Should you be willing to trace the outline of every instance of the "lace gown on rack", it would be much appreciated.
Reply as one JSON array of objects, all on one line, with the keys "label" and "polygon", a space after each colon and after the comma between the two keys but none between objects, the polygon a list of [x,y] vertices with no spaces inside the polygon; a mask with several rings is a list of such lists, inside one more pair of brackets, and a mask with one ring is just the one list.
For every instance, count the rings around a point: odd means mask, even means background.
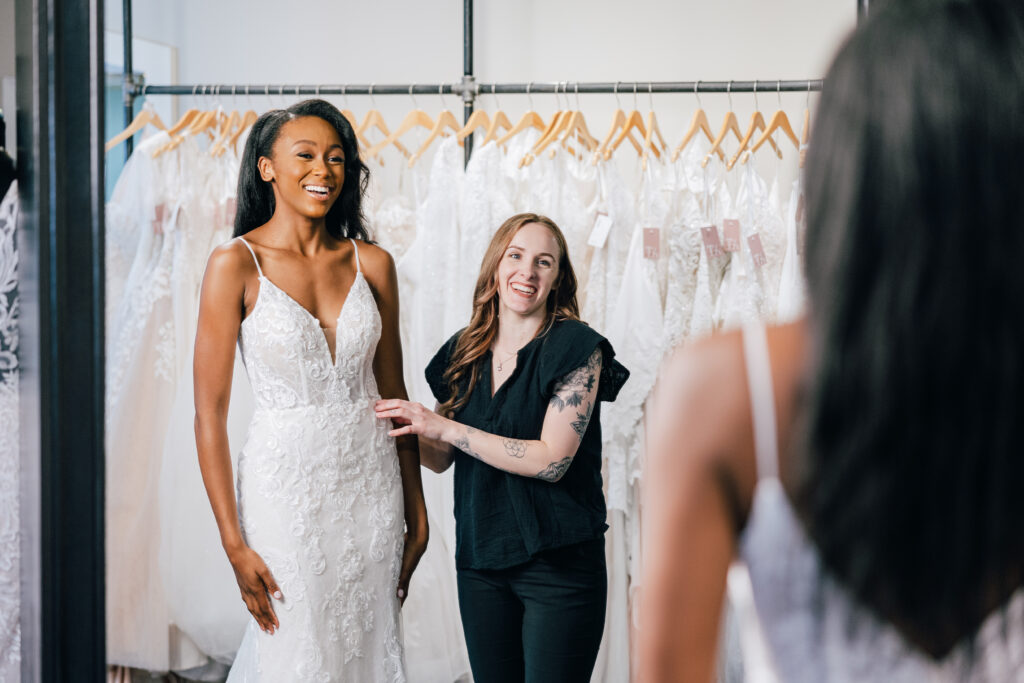
[{"label": "lace gown on rack", "polygon": [[371,289],[360,269],[337,318],[335,359],[317,319],[264,276],[254,253],[261,283],[255,306],[240,326],[239,345],[255,398],[256,410],[238,465],[237,489],[240,521],[247,544],[262,556],[279,585],[284,599],[273,603],[281,628],[269,636],[251,620],[228,680],[232,683],[345,682],[405,681],[397,588],[404,534],[403,499],[396,449],[385,423],[376,419],[372,405],[380,398],[371,364],[381,332],[381,321]]},{"label": "lace gown on rack", "polygon": [[15,232],[18,208],[18,189],[15,181],[0,202],[0,426],[0,484],[0,681],[20,680],[20,622],[19,471],[19,392],[17,354],[18,348],[17,262],[18,257],[15,245]]}]

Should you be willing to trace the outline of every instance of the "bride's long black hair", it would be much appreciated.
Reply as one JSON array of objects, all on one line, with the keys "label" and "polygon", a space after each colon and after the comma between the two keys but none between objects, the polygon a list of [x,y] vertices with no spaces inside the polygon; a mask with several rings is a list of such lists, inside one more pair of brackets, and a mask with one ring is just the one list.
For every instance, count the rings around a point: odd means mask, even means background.
[{"label": "bride's long black hair", "polygon": [[369,179],[369,170],[359,157],[357,140],[351,125],[336,107],[322,99],[308,99],[283,110],[271,110],[260,116],[251,128],[241,160],[237,191],[237,210],[234,223],[234,237],[240,236],[268,222],[274,213],[275,201],[272,186],[261,178],[258,166],[259,158],[272,156],[272,148],[285,122],[304,116],[319,117],[334,127],[340,138],[345,158],[344,179],[340,195],[326,215],[326,229],[336,240],[352,237],[368,241],[369,237],[361,204]]},{"label": "bride's long black hair", "polygon": [[797,504],[828,570],[865,603],[936,657],[975,631],[983,617],[1024,582],[1024,198],[1024,11],[1019,0],[979,0],[952,2],[891,2],[882,5],[842,48],[826,78],[806,168],[807,218],[806,257],[814,367],[806,400],[806,464]]}]

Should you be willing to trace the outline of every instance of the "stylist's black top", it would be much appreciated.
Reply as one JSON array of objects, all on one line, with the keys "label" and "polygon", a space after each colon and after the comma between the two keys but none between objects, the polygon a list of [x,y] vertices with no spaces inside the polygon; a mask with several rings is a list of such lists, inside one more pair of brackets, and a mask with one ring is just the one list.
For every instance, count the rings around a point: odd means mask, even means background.
[{"label": "stylist's black top", "polygon": [[[516,368],[492,398],[491,352],[482,357],[478,382],[466,405],[454,414],[455,421],[496,435],[527,440],[539,440],[545,414],[556,383],[571,371],[584,365],[597,347],[603,350],[603,364],[598,389],[598,402],[571,466],[559,481],[551,482],[504,472],[455,449],[454,496],[456,524],[456,561],[458,569],[503,569],[523,563],[542,550],[564,546],[601,537],[607,526],[601,471],[600,401],[612,401],[630,373],[614,359],[614,351],[606,339],[579,321],[558,321],[544,334],[533,339],[518,352]],[[448,340],[429,363],[425,375],[438,403],[449,399],[448,382],[442,377],[461,331]],[[467,379],[458,389],[464,392]]]}]

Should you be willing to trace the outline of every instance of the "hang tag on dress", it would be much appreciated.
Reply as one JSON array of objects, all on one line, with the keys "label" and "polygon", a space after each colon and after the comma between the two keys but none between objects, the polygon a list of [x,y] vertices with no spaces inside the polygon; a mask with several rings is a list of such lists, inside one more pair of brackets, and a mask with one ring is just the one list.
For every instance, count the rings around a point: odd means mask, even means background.
[{"label": "hang tag on dress", "polygon": [[740,222],[736,219],[724,219],[723,224],[724,233],[723,246],[725,252],[736,252],[740,251],[741,240]]},{"label": "hang tag on dress", "polygon": [[152,224],[153,230],[155,234],[162,234],[164,230],[164,223],[166,216],[166,204],[161,203],[154,206],[154,218]]},{"label": "hang tag on dress", "polygon": [[711,260],[722,257],[724,254],[716,226],[712,225],[701,227],[701,234],[709,260]]},{"label": "hang tag on dress", "polygon": [[799,256],[803,252],[806,230],[805,196],[802,191],[799,196],[796,214],[796,231],[797,235],[796,242],[796,252]]},{"label": "hang tag on dress", "polygon": [[645,259],[656,260],[660,257],[660,229],[656,227],[643,229],[643,253]]},{"label": "hang tag on dress", "polygon": [[751,253],[754,265],[759,269],[767,264],[767,259],[759,233],[754,233],[748,237],[748,243]]},{"label": "hang tag on dress", "polygon": [[603,248],[607,240],[612,225],[612,221],[608,214],[603,211],[597,212],[593,228],[588,239],[588,245],[597,248]]}]

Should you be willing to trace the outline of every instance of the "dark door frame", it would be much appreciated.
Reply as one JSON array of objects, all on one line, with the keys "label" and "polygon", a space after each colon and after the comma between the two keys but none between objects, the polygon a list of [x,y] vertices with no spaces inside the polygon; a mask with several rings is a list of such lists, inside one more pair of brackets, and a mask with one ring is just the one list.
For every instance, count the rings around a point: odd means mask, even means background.
[{"label": "dark door frame", "polygon": [[17,137],[20,215],[18,224],[21,374],[21,476],[20,480],[22,680],[28,682],[103,681],[105,677],[104,513],[104,401],[103,83],[103,0],[15,0],[17,71]]}]

